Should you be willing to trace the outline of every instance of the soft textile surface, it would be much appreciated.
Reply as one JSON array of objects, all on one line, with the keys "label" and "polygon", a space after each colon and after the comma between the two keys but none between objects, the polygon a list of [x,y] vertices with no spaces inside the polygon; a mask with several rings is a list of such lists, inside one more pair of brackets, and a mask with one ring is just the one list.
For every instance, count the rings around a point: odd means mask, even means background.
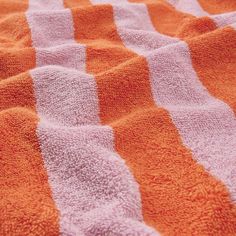
[{"label": "soft textile surface", "polygon": [[114,236],[194,235],[198,236],[213,235],[236,235],[236,42],[236,0],[230,0],[72,0],[0,0],[0,215],[0,236],[19,235]]}]

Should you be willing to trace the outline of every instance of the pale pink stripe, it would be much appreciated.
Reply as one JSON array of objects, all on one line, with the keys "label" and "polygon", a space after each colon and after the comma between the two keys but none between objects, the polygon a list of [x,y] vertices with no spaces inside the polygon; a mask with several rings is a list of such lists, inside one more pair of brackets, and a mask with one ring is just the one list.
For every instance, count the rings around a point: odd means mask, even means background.
[{"label": "pale pink stripe", "polygon": [[[125,0],[121,1],[107,0],[92,0],[90,1],[94,4],[98,4],[107,3],[112,5],[114,11],[116,24],[122,28],[137,30],[155,31],[155,29],[153,25],[149,16],[148,11],[145,4],[139,3],[129,3],[129,2]],[[117,24],[117,19],[119,22],[119,24]]]},{"label": "pale pink stripe", "polygon": [[86,235],[141,235],[156,235],[154,231],[143,224],[140,212],[141,205],[138,192],[138,187],[123,161],[115,152],[113,148],[113,135],[110,127],[98,125],[70,127],[60,125],[60,127],[52,123],[41,121],[38,130],[38,134],[41,141],[41,147],[47,168],[53,193],[54,199],[61,212],[61,233],[68,235],[76,235],[78,229]]},{"label": "pale pink stripe", "polygon": [[27,11],[27,19],[30,25],[33,43],[36,51],[36,66],[53,65],[60,65],[64,67],[74,68],[80,70],[85,71],[85,49],[84,45],[79,44],[75,42],[74,37],[73,19],[70,11],[71,10],[67,9],[58,11],[59,10],[51,11],[41,11],[35,12]]},{"label": "pale pink stripe", "polygon": [[230,26],[236,30],[236,23],[231,24]]},{"label": "pale pink stripe", "polygon": [[153,230],[144,225],[142,222],[140,197],[137,184],[128,170],[124,162],[115,152],[113,146],[113,133],[111,128],[106,126],[102,126],[98,124],[97,104],[96,87],[95,82],[92,77],[77,71],[53,66],[48,66],[31,71],[34,83],[37,101],[37,110],[41,120],[37,131],[54,198],[55,202],[61,213],[61,233],[67,235],[79,235],[78,230],[86,235],[103,235],[110,234],[131,235],[156,235]]},{"label": "pale pink stripe", "polygon": [[30,71],[34,84],[37,103],[37,111],[40,117],[40,122],[37,131],[45,164],[48,172],[49,180],[52,189],[53,197],[60,212],[60,231],[64,235],[156,235],[155,231],[144,224],[141,212],[141,201],[138,186],[124,162],[115,152],[113,146],[113,130],[109,127],[99,125],[99,111],[96,84],[93,76],[85,74],[85,47],[74,42],[74,32],[71,12],[67,10],[57,11],[44,11],[37,12],[28,12],[27,17],[32,33],[33,44],[36,48],[37,66],[41,67]]},{"label": "pale pink stripe", "polygon": [[33,78],[35,87],[35,92],[38,106],[37,110],[42,119],[58,125],[75,126],[87,124],[99,124],[98,109],[99,111],[95,79],[90,75],[84,73],[77,70],[54,66],[45,66],[34,70],[30,72]]},{"label": "pale pink stripe", "polygon": [[[150,27],[150,21],[145,20],[146,18],[142,16],[143,21],[141,24],[139,19],[133,12],[131,7],[138,8],[139,15],[142,15],[141,11],[142,5],[136,6],[130,4],[122,5],[113,4],[115,18],[117,27],[123,41],[127,47],[141,55],[145,55],[149,65],[150,73],[150,77],[153,95],[156,104],[165,108],[169,111],[174,123],[178,129],[185,145],[193,152],[194,158],[215,176],[226,184],[232,196],[233,200],[236,200],[236,160],[234,151],[236,146],[236,122],[233,111],[223,102],[211,96],[201,83],[192,67],[190,55],[187,44],[176,40],[171,42],[167,37],[163,44],[159,42],[158,38],[154,39],[152,45],[158,42],[161,45],[154,51],[155,47],[152,48],[146,38],[139,39],[133,36],[131,41],[130,36],[122,35],[122,29],[135,29],[140,26],[143,31],[146,29],[145,34],[153,30]],[[143,49],[146,44],[147,46]]]},{"label": "pale pink stripe", "polygon": [[236,201],[236,172],[235,168],[236,164],[235,152],[236,142],[236,121],[233,111],[226,104],[210,95],[200,82],[192,66],[188,46],[183,42],[161,48],[148,56],[147,59],[150,70],[151,85],[154,99],[157,105],[160,105],[168,110],[174,123],[178,129],[185,145],[191,150],[195,159],[201,164],[211,173],[224,183],[228,188],[234,201]]},{"label": "pale pink stripe", "polygon": [[189,0],[167,0],[168,4],[169,3],[178,10],[184,12],[191,14],[198,17],[209,16],[216,24],[218,28],[230,25],[236,22],[236,12],[232,12],[220,14],[210,14],[203,10],[201,6],[198,2],[197,0],[194,0],[189,3]]},{"label": "pale pink stripe", "polygon": [[155,32],[155,29],[151,21],[146,5],[141,3],[127,3],[125,4],[112,4],[114,11],[116,24],[121,28],[131,29],[136,30],[142,30]]},{"label": "pale pink stripe", "polygon": [[206,16],[210,15],[205,11],[203,10],[201,6],[198,2],[197,0],[191,0],[191,2],[188,0],[166,0],[166,1],[178,10],[183,12],[191,14],[198,17]]},{"label": "pale pink stripe", "polygon": [[141,55],[145,55],[151,51],[167,45],[178,41],[179,40],[165,35],[163,35],[157,32],[152,24],[147,8],[145,4],[133,4],[129,3],[124,5],[113,5],[114,12],[114,16],[118,32],[120,36],[126,47],[132,50]]},{"label": "pale pink stripe", "polygon": [[84,46],[76,43],[70,43],[68,44],[63,44],[58,46],[54,46],[45,48],[37,48],[36,51],[36,63],[37,67],[45,66],[48,65],[59,65],[63,67],[72,68],[76,69],[80,71],[85,71],[85,68],[86,50]]},{"label": "pale pink stripe", "polygon": [[32,35],[33,47],[39,48],[56,46],[67,43],[66,44],[74,42],[74,34],[73,21],[70,9],[64,9],[66,10],[44,11],[39,11],[27,12],[27,19],[29,23]]},{"label": "pale pink stripe", "polygon": [[228,12],[230,13],[226,13],[212,16],[211,17],[214,21],[218,27],[223,27],[229,25],[230,25],[236,22],[236,12]]},{"label": "pale pink stripe", "polygon": [[49,10],[59,10],[64,8],[63,4],[63,0],[29,0],[29,4],[28,11],[32,12],[32,11]]},{"label": "pale pink stripe", "polygon": [[[151,21],[147,8],[145,4],[137,3],[130,3],[125,1],[119,2],[119,4],[115,3],[111,0],[106,0],[106,3],[112,4],[114,13],[114,17],[118,32],[123,42],[127,48],[141,55],[145,55],[150,52],[150,51],[179,41],[178,39],[163,35],[157,32],[156,31]],[[97,0],[90,1],[94,4],[101,3],[105,1]]]}]

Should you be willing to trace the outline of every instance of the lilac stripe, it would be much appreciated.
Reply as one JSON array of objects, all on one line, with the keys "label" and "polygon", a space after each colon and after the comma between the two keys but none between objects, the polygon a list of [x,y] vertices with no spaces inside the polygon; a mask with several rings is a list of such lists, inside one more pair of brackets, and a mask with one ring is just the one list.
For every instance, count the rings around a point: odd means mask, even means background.
[{"label": "lilac stripe", "polygon": [[178,41],[179,40],[165,35],[163,35],[157,32],[152,24],[147,8],[144,4],[127,4],[125,5],[113,5],[115,22],[120,36],[126,47],[141,55],[145,55],[151,51],[167,45]]},{"label": "lilac stripe", "polygon": [[[141,24],[139,18],[132,11],[133,4],[125,5],[113,5],[116,24],[122,39],[126,46],[137,53],[145,56],[149,65],[151,86],[154,99],[157,105],[161,106],[168,110],[175,125],[178,129],[184,143],[192,152],[195,159],[201,164],[211,173],[226,184],[231,194],[232,198],[236,201],[236,160],[234,151],[236,146],[236,120],[233,112],[226,104],[210,95],[200,82],[192,66],[188,46],[183,42],[174,39],[164,38],[163,43],[159,35],[153,39],[151,46],[149,40],[144,37],[140,39],[134,35],[130,36],[123,34],[123,30],[131,29],[134,30],[140,25],[141,29],[147,33],[152,30],[149,25],[151,21],[143,20],[147,18],[142,17],[143,21]],[[200,11],[197,5],[186,4],[186,6],[192,6],[195,10]],[[142,5],[134,6],[139,8],[139,15],[142,15],[141,11]],[[185,1],[178,1],[177,6],[181,6]],[[160,45],[155,48],[158,43]]]},{"label": "lilac stripe", "polygon": [[[192,67],[190,55],[186,44],[177,40],[171,42],[170,38],[164,38],[163,42],[158,38],[153,40],[151,45],[155,45],[155,41],[160,44],[154,52],[155,47],[151,48],[149,39],[145,38],[140,39],[134,35],[122,34],[127,29],[135,30],[137,26],[146,33],[153,30],[150,26],[150,21],[144,20],[141,24],[139,17],[135,17],[135,12],[139,11],[139,15],[146,14],[141,5],[135,5],[128,4],[126,5],[113,5],[116,24],[122,39],[126,46],[140,55],[145,55],[149,65],[151,82],[153,95],[156,104],[165,108],[169,111],[174,123],[178,129],[185,145],[193,152],[194,158],[215,176],[226,184],[232,196],[233,200],[236,200],[236,174],[235,170],[236,162],[234,150],[236,143],[236,123],[234,115],[232,111],[227,105],[211,96],[199,81],[195,72]],[[192,7],[199,10],[193,3]],[[184,2],[178,2],[178,7]],[[142,19],[148,19],[143,16]]]},{"label": "lilac stripe", "polygon": [[177,9],[179,11],[180,11],[191,14],[198,17],[206,16],[210,15],[205,11],[204,11],[200,5],[197,0],[191,0],[191,4],[189,0],[167,0],[167,2]]},{"label": "lilac stripe", "polygon": [[34,11],[47,10],[60,10],[64,8],[63,4],[63,0],[29,0],[29,6],[28,11],[30,12]]},{"label": "lilac stripe", "polygon": [[[115,21],[119,35],[126,47],[141,55],[145,55],[152,50],[165,46],[172,43],[178,42],[178,39],[163,35],[157,32],[156,31],[151,21],[147,8],[145,4],[137,3],[129,3],[125,1],[119,2],[115,2],[111,0],[106,0],[106,4],[107,2],[113,6],[114,16]],[[95,0],[91,0],[93,4],[97,4],[105,1]]]},{"label": "lilac stripe", "polygon": [[200,82],[192,66],[188,46],[183,42],[172,45],[162,48],[154,52],[147,57],[151,75],[150,77],[153,95],[156,104],[166,108],[170,113],[172,119],[179,131],[184,143],[192,152],[195,159],[201,164],[211,173],[226,184],[234,201],[236,200],[236,172],[235,168],[236,164],[235,152],[236,142],[236,120],[233,112],[226,104],[210,95]]},{"label": "lilac stripe", "polygon": [[63,67],[76,69],[80,71],[85,71],[85,68],[86,48],[82,45],[75,43],[72,43],[68,44],[63,44],[58,46],[54,46],[45,48],[37,48],[36,53],[36,63],[37,67],[39,67],[49,65],[59,65]]},{"label": "lilac stripe", "polygon": [[137,30],[142,30],[155,32],[155,28],[152,24],[146,5],[144,4],[126,3],[128,4],[113,4],[113,7],[115,16],[115,20],[118,26],[118,27]]},{"label": "lilac stripe", "polygon": [[37,11],[32,12],[28,11],[27,14],[27,19],[30,26],[32,36],[33,46],[37,48],[40,47],[47,47],[56,46],[60,45],[74,42],[74,34],[73,21],[70,9],[64,9],[66,10],[48,11]]},{"label": "lilac stripe", "polygon": [[218,14],[220,15],[215,15],[211,17],[214,21],[218,27],[222,27],[232,24],[236,22],[236,12],[228,12],[230,13]]},{"label": "lilac stripe", "polygon": [[50,184],[55,202],[60,212],[60,230],[62,235],[144,235],[156,235],[155,231],[144,224],[141,212],[141,201],[138,186],[124,162],[115,151],[113,147],[114,140],[112,128],[99,124],[99,111],[96,85],[94,77],[85,73],[85,46],[75,43],[72,18],[70,10],[48,11],[43,11],[27,12],[27,18],[31,28],[33,43],[36,49],[37,64],[38,67],[30,72],[33,79],[36,98],[37,111],[40,117],[40,121],[37,132],[40,142],[41,149],[48,175]]},{"label": "lilac stripe", "polygon": [[41,121],[37,131],[40,138],[42,151],[49,176],[55,202],[60,210],[61,216],[61,232],[66,235],[79,235],[77,229],[86,235],[156,235],[154,231],[142,224],[142,218],[140,212],[141,205],[138,192],[138,187],[123,161],[115,152],[113,148],[113,135],[110,127],[93,125],[68,127],[63,125],[58,126],[52,123]]},{"label": "lilac stripe", "polygon": [[90,75],[84,73],[77,70],[54,66],[45,66],[34,70],[30,72],[34,81],[35,91],[37,99],[38,108],[37,110],[41,117],[51,123],[54,123],[58,125],[75,126],[87,124],[95,125],[99,123],[98,110],[98,103],[95,79]]},{"label": "lilac stripe", "polygon": [[33,44],[35,48],[36,52],[36,64],[38,67],[46,65],[59,65],[65,67],[73,68],[84,71],[85,69],[85,46],[80,44],[76,43],[74,39],[74,34],[73,21],[71,13],[69,9],[57,11],[48,11],[29,12],[28,10],[27,14],[27,19],[30,25]]},{"label": "lilac stripe", "polygon": [[222,27],[233,24],[236,20],[236,12],[231,12],[220,14],[210,14],[203,10],[197,0],[195,0],[191,1],[191,5],[188,0],[167,0],[170,4],[178,10],[184,12],[191,14],[198,17],[208,16],[209,17],[216,23],[217,27]]}]

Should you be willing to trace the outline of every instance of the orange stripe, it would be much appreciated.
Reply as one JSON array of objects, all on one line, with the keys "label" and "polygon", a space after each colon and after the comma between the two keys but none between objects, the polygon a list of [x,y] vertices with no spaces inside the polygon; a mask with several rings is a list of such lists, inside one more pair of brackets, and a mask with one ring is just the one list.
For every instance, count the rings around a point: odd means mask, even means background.
[{"label": "orange stripe", "polygon": [[1,188],[0,195],[0,201],[2,212],[0,216],[1,227],[0,232],[1,235],[28,235],[32,234],[43,235],[59,235],[59,214],[54,202],[53,202],[50,188],[48,182],[47,174],[44,166],[36,134],[36,130],[38,122],[37,116],[35,112],[35,100],[33,96],[33,83],[27,72],[24,74],[10,78],[4,81],[0,82],[0,91],[1,95],[0,104],[1,111],[0,112],[0,166],[1,164],[0,181]]},{"label": "orange stripe", "polygon": [[168,235],[229,235],[235,233],[236,217],[236,209],[230,202],[228,193],[224,185],[217,181],[192,159],[191,154],[183,145],[181,141],[178,133],[167,113],[164,109],[152,107],[154,108],[139,111],[123,118],[113,123],[112,126],[115,132],[116,149],[127,162],[140,186],[142,201],[143,211],[145,222]]},{"label": "orange stripe", "polygon": [[150,17],[155,28],[158,32],[171,36],[175,36],[177,35],[180,28],[185,24],[195,17],[189,14],[178,11],[172,6],[166,2],[162,0],[128,0],[131,2],[135,2],[142,3],[146,4]]},{"label": "orange stripe", "polygon": [[0,81],[0,111],[11,108],[18,107],[25,107],[32,110],[36,112],[34,94],[33,87],[33,83],[28,72],[27,72],[11,77],[5,80]]},{"label": "orange stripe", "polygon": [[26,71],[30,69],[35,67],[36,62],[34,49],[31,46],[31,39],[30,30],[24,13],[20,13],[18,14],[10,14],[0,21],[0,26],[1,30],[0,35],[0,69],[1,67],[0,76],[0,80],[8,77],[13,76]]},{"label": "orange stripe", "polygon": [[[135,108],[135,102],[140,105],[154,105],[150,91],[150,85],[148,79],[148,65],[144,58],[141,57],[137,60],[138,55],[126,49],[118,34],[113,18],[113,11],[111,5],[101,5],[99,6],[92,6],[92,7],[72,9],[74,23],[75,25],[75,37],[78,42],[86,44],[87,48],[87,59],[86,64],[88,73],[96,74],[95,78],[98,84],[98,88],[101,85],[106,86],[106,91],[110,91],[111,93],[109,98],[103,99],[102,91],[100,91],[99,97],[102,104],[101,105],[100,115],[103,122],[105,123],[113,120],[112,114],[114,113],[114,116],[122,116],[128,114]],[[124,90],[131,82],[133,86],[133,94],[126,95]],[[115,93],[120,95],[120,102],[114,98]],[[133,76],[134,70],[136,73],[138,68],[140,69],[134,78]],[[129,83],[124,84],[125,79]],[[121,75],[120,79],[116,77]],[[113,87],[113,91],[109,90]]]},{"label": "orange stripe", "polygon": [[[97,81],[100,105],[100,115],[103,123],[111,125],[115,133],[116,150],[126,161],[133,173],[140,186],[142,201],[144,218],[147,223],[159,230],[171,235],[175,234],[180,235],[185,233],[201,235],[212,230],[218,233],[232,233],[236,222],[236,212],[230,201],[229,195],[224,185],[217,181],[192,159],[191,153],[183,146],[178,133],[166,111],[154,106],[152,101],[148,78],[148,70],[147,66],[142,58],[137,58],[109,72],[97,76]],[[204,215],[204,221],[201,225],[200,220],[195,216]],[[217,222],[211,220],[215,217]],[[217,229],[220,224],[222,229]]]},{"label": "orange stripe", "polygon": [[24,72],[30,69],[35,67],[35,52],[33,48],[25,48],[19,49],[15,48],[0,48],[0,64],[1,68],[0,73],[0,80],[3,79],[16,75],[22,72]]},{"label": "orange stripe", "polygon": [[[216,31],[217,27],[214,21],[208,17],[194,18],[190,17],[179,26],[175,36],[186,41],[189,45],[192,57],[193,66],[204,85],[212,95],[228,103],[234,111],[236,111],[236,107],[235,103],[236,99],[234,72],[236,58],[234,49],[236,41],[235,39],[236,35],[236,31],[230,28]],[[150,8],[150,2],[154,2],[151,0],[135,0],[135,2],[142,2],[147,4],[152,21],[158,31],[158,27],[159,21],[154,19],[160,16],[155,10],[152,14]],[[219,1],[214,1],[216,5],[220,5]],[[158,8],[158,3],[151,5]],[[177,19],[170,19],[170,21],[174,21]],[[164,16],[159,18],[165,18]]]},{"label": "orange stripe", "polygon": [[42,235],[59,235],[59,214],[52,197],[39,146],[36,131],[38,120],[36,113],[34,93],[32,80],[29,75],[28,70],[35,67],[35,52],[31,45],[31,37],[29,27],[24,13],[11,13],[16,12],[23,12],[28,8],[27,1],[23,1],[16,3],[12,1],[1,1],[0,6],[1,6],[0,15],[2,16],[0,22],[1,31],[0,36],[0,95],[0,164],[1,168],[0,177],[0,184],[1,188],[0,195],[0,207],[2,211],[0,215],[0,235],[29,235],[33,234]]},{"label": "orange stripe", "polygon": [[154,102],[152,98],[151,90],[149,80],[148,81],[149,75],[148,66],[146,60],[142,57],[135,58],[124,63],[118,67],[111,70],[107,72],[101,74],[96,77],[98,89],[98,93],[100,105],[100,115],[101,119],[104,124],[108,124],[114,122],[114,121],[132,113],[141,110],[146,107],[154,106]]},{"label": "orange stripe", "polygon": [[88,0],[64,0],[64,6],[68,8],[78,7],[80,6],[84,6],[91,5],[90,1]]},{"label": "orange stripe", "polygon": [[227,12],[234,11],[236,10],[236,1],[234,0],[198,0],[199,3],[204,10],[211,14],[218,14]]},{"label": "orange stripe", "polygon": [[128,60],[136,55],[125,48],[117,32],[116,27],[113,20],[113,13],[111,5],[99,5],[83,8],[73,8],[72,12],[75,28],[75,38],[78,42],[87,45],[87,50],[86,54],[87,58],[87,72],[92,73],[97,73],[108,70]]},{"label": "orange stripe", "polygon": [[1,0],[0,7],[1,5],[0,12],[0,19],[6,15],[9,14],[17,13],[21,12],[25,12],[28,8],[28,0],[19,0],[21,1],[13,0]]},{"label": "orange stripe", "polygon": [[208,17],[197,18],[189,14],[178,11],[172,6],[166,2],[162,0],[157,1],[155,0],[128,0],[131,2],[137,2],[146,4],[149,12],[150,17],[155,28],[159,32],[163,34],[182,39],[190,38],[198,36],[207,33],[216,29],[217,28],[213,20]]},{"label": "orange stripe", "polygon": [[[233,233],[236,220],[236,211],[229,198],[229,194],[223,184],[217,181],[192,159],[191,153],[183,146],[179,135],[168,114],[164,109],[158,108],[154,105],[150,87],[148,65],[144,58],[132,53],[125,48],[118,35],[113,20],[111,7],[102,5],[91,8],[72,10],[75,25],[76,39],[87,46],[87,69],[88,73],[94,73],[97,82],[100,107],[100,116],[102,123],[110,125],[113,129],[115,134],[116,150],[126,161],[139,184],[142,198],[143,212],[145,221],[157,229],[171,235],[191,234],[199,235],[227,233]],[[112,47],[117,49],[117,55],[109,54]],[[106,56],[101,55],[101,47],[108,52]]]},{"label": "orange stripe", "polygon": [[187,41],[190,49],[192,61],[193,66],[203,84],[208,90],[212,95],[222,100],[228,104],[232,108],[236,115],[236,81],[235,77],[236,59],[236,51],[235,47],[236,43],[236,31],[229,27],[225,27],[227,28],[220,29],[205,35],[188,40]]},{"label": "orange stripe", "polygon": [[208,33],[217,29],[217,27],[215,23],[211,18],[207,17],[203,17],[199,18],[194,18],[190,19],[187,21],[181,26],[179,28],[176,36],[179,38],[184,40],[196,37]]}]

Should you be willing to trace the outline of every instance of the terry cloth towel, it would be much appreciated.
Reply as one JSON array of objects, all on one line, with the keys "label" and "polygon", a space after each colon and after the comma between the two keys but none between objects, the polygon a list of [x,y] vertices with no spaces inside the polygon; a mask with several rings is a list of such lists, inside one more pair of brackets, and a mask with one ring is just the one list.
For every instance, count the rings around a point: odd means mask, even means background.
[{"label": "terry cloth towel", "polygon": [[236,0],[58,0],[0,0],[0,232],[0,236],[52,236],[56,235],[73,236],[155,236],[159,235],[178,236],[232,236],[236,234]]}]

